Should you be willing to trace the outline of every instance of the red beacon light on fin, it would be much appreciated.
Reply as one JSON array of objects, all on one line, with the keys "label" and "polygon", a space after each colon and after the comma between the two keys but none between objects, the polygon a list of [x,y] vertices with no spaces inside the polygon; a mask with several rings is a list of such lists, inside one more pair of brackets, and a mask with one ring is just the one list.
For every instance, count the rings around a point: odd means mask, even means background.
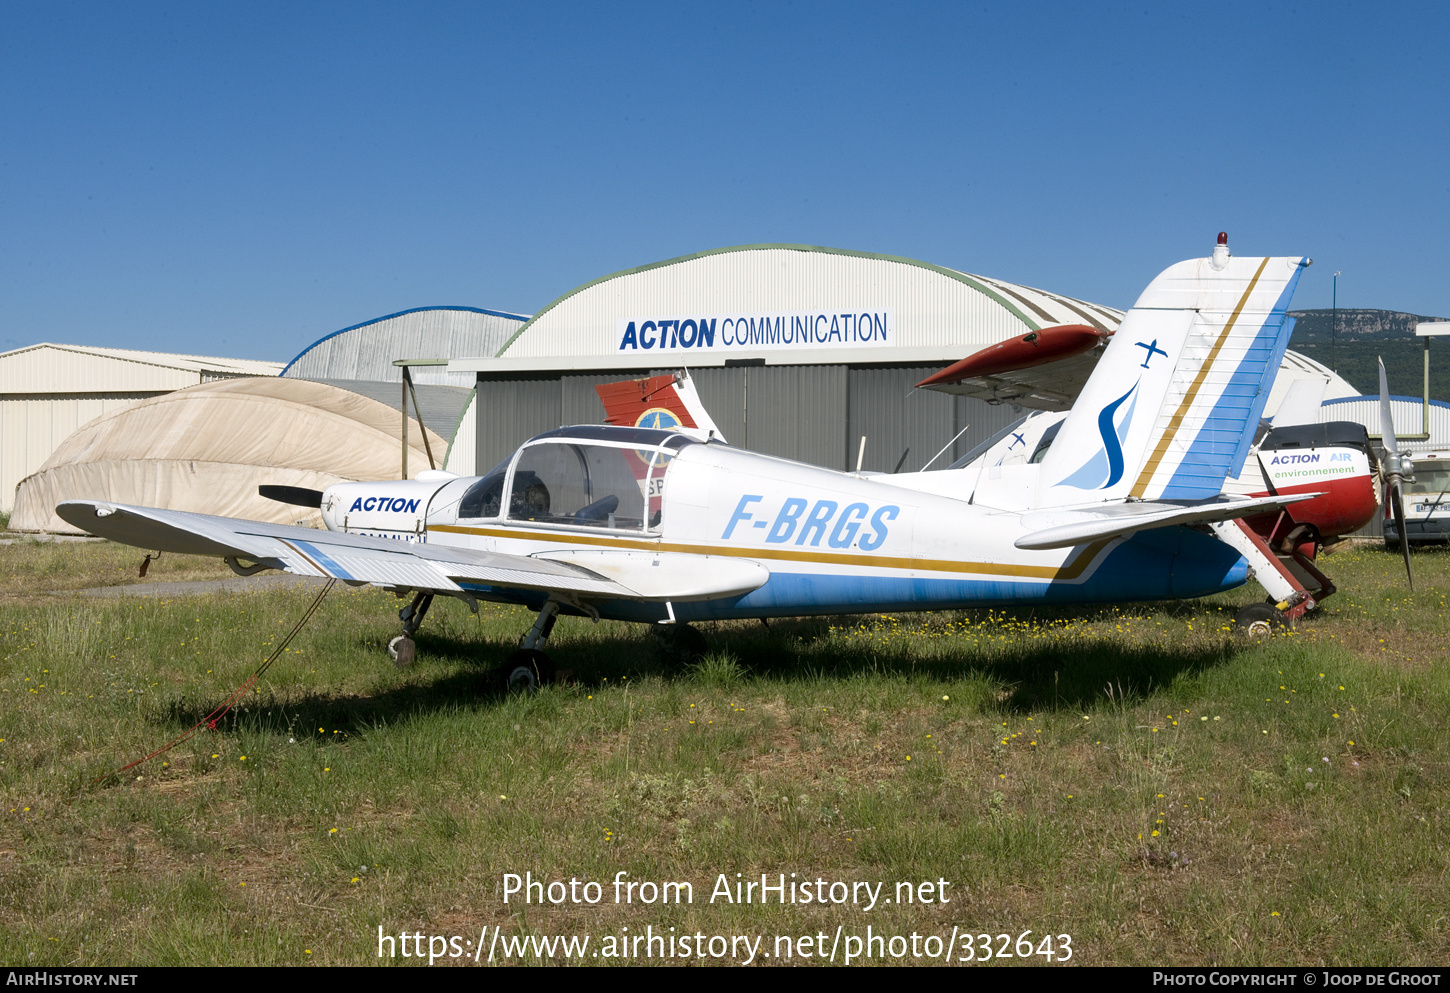
[{"label": "red beacon light on fin", "polygon": [[1226,232],[1220,231],[1210,261],[1211,267],[1216,271],[1224,269],[1227,265],[1230,254],[1228,246],[1228,237]]}]

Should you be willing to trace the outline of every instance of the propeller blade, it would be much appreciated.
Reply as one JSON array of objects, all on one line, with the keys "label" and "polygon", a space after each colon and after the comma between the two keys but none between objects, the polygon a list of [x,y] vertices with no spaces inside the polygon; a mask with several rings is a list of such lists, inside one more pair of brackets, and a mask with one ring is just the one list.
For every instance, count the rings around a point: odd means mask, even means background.
[{"label": "propeller blade", "polygon": [[314,508],[320,508],[323,495],[322,491],[307,488],[281,485],[259,485],[258,490],[259,495],[267,499],[298,506]]},{"label": "propeller blade", "polygon": [[1392,484],[1391,493],[1392,506],[1397,528],[1400,538],[1400,544],[1407,574],[1408,587],[1413,591],[1413,574],[1410,556],[1410,545],[1406,528],[1406,519],[1403,498],[1403,494],[1400,482],[1397,478]]},{"label": "propeller blade", "polygon": [[1398,455],[1398,447],[1395,435],[1388,389],[1386,372],[1381,358],[1379,362],[1380,408],[1382,443],[1388,455],[1393,456]]}]

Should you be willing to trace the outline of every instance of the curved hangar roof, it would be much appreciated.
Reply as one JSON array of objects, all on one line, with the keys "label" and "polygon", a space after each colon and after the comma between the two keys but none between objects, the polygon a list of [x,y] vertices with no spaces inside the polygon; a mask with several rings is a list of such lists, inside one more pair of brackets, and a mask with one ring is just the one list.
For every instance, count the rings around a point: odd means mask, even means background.
[{"label": "curved hangar roof", "polygon": [[690,255],[606,276],[573,290],[524,323],[497,351],[495,361],[455,362],[451,369],[500,368],[515,364],[537,369],[577,366],[579,357],[610,358],[594,367],[649,367],[656,364],[719,365],[730,358],[763,358],[776,363],[905,362],[960,358],[963,351],[1048,326],[1074,323],[1115,330],[1124,312],[1056,294],[904,258],[803,245],[747,245]]},{"label": "curved hangar roof", "polygon": [[[401,373],[392,361],[405,358],[450,358],[493,354],[526,322],[526,316],[466,307],[428,307],[408,310],[355,325],[326,335],[302,351],[280,372],[283,377],[321,381],[401,382]],[[473,375],[446,372],[443,367],[416,367],[411,378],[417,383],[473,387]]]},{"label": "curved hangar roof", "polygon": [[[259,497],[258,484],[290,485],[319,490],[339,481],[395,479],[400,469],[399,413],[382,403],[331,385],[274,377],[229,379],[200,384],[148,399],[97,418],[68,437],[38,471],[19,483],[11,526],[13,530],[76,533],[77,529],[54,514],[56,504],[67,499],[95,499],[279,523],[320,522],[317,512]],[[409,431],[409,466],[413,475],[430,465],[416,420]],[[446,440],[430,430],[428,442],[436,458],[442,456]]]}]

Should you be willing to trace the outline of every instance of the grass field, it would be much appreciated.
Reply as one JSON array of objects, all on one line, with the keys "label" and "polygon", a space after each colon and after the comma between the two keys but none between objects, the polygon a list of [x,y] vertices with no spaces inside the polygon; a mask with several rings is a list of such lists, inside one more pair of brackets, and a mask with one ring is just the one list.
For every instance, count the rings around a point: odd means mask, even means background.
[{"label": "grass field", "polygon": [[[1072,964],[1434,964],[1450,960],[1446,819],[1450,554],[1417,554],[1418,591],[1404,591],[1398,557],[1367,548],[1332,555],[1326,568],[1343,587],[1318,617],[1260,644],[1236,640],[1226,628],[1237,606],[1263,595],[1255,586],[1213,600],[1080,611],[982,611],[705,626],[714,654],[689,671],[666,671],[642,627],[562,619],[549,650],[569,680],[530,697],[505,698],[494,687],[495,668],[532,620],[523,609],[439,602],[419,638],[419,663],[400,672],[383,655],[399,603],[383,592],[338,588],[234,716],[116,781],[92,781],[179,736],[239,685],[311,602],[305,590],[160,600],[36,594],[133,578],[139,553],[102,544],[0,547],[0,960],[10,964],[362,964],[378,962],[379,932],[448,936],[591,935],[590,953],[627,934],[765,935],[760,954],[778,953],[777,936],[887,935],[1018,934],[1071,936]],[[794,873],[798,880],[885,883],[876,906],[709,902],[716,881]],[[598,904],[504,904],[504,874],[529,872],[537,879],[601,882]],[[616,873],[632,881],[690,881],[693,903],[615,904]],[[220,576],[215,563],[163,557],[150,579]],[[942,881],[950,902],[896,903],[896,882]]]}]

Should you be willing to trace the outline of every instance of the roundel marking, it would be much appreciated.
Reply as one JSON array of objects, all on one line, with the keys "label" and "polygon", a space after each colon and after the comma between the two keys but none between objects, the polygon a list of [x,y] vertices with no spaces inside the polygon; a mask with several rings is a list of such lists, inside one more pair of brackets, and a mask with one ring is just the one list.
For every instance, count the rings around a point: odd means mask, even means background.
[{"label": "roundel marking", "polygon": [[668,430],[677,430],[682,424],[680,418],[671,410],[661,407],[652,407],[644,411],[636,421],[635,426],[644,428]]},{"label": "roundel marking", "polygon": [[[683,425],[678,415],[665,407],[652,407],[645,410],[635,421],[635,427],[675,431]],[[657,456],[654,452],[636,450],[634,454],[642,463],[649,464],[652,458],[656,458],[656,467],[666,465],[670,460],[670,456]]]}]

